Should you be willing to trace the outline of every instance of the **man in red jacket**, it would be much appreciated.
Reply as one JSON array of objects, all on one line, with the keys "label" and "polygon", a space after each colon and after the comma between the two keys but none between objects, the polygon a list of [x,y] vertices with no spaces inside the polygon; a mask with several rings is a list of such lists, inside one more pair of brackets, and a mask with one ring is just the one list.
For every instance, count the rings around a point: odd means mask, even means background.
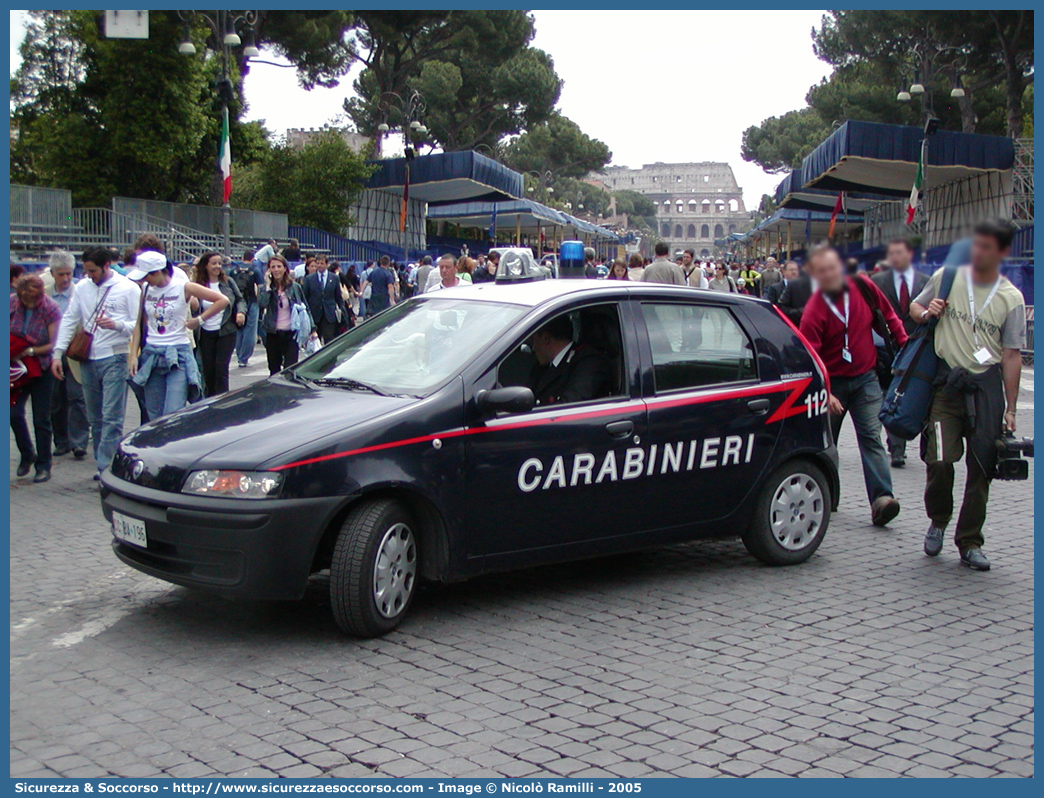
[{"label": "man in red jacket", "polygon": [[[809,274],[817,288],[804,308],[800,329],[826,365],[831,381],[829,404],[833,433],[836,440],[846,413],[851,413],[857,436],[866,487],[874,526],[884,526],[899,514],[900,504],[893,494],[888,455],[881,439],[881,426],[878,416],[882,401],[882,391],[875,372],[877,355],[873,337],[874,310],[880,309],[896,344],[902,346],[908,337],[902,323],[878,287],[862,275],[846,276],[841,258],[833,246],[821,245],[812,249],[808,254]],[[872,297],[876,308],[868,303],[856,280],[864,281],[866,294]]]}]

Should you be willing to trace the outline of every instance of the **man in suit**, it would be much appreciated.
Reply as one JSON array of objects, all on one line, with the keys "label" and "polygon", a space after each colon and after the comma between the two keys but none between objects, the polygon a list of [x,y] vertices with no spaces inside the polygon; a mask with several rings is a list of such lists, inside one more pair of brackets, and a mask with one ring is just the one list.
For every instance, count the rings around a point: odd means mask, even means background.
[{"label": "man in suit", "polygon": [[808,272],[807,262],[804,272],[794,280],[790,281],[779,297],[777,304],[780,308],[796,326],[800,325],[804,308],[817,287]]},{"label": "man in suit", "polygon": [[791,260],[786,262],[781,270],[779,271],[780,279],[766,286],[765,291],[764,298],[768,299],[773,305],[779,305],[780,299],[787,286],[792,282],[798,279],[800,272],[797,262]]},{"label": "man in suit", "polygon": [[585,401],[609,396],[611,389],[611,366],[608,358],[591,346],[573,343],[573,325],[568,315],[560,315],[541,327],[533,336],[532,347],[537,361],[529,381],[538,405],[565,404]]},{"label": "man in suit", "polygon": [[328,269],[328,259],[324,256],[317,258],[315,272],[305,277],[303,284],[303,292],[317,332],[323,343],[327,343],[338,335],[343,323],[346,323],[348,316],[337,275],[330,273]]},{"label": "man in suit", "polygon": [[[928,281],[928,277],[916,271],[912,265],[914,250],[908,240],[899,238],[888,243],[886,259],[889,267],[870,277],[882,292],[900,319],[907,333],[911,334],[919,325],[910,315],[910,307],[911,299],[919,295]],[[902,468],[906,463],[906,441],[887,433],[887,444],[893,468]]]}]

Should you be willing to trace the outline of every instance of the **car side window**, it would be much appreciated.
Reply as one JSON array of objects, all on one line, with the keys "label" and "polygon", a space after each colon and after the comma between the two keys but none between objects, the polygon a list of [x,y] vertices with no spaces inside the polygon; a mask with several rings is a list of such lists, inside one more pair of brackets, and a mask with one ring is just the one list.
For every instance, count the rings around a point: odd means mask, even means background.
[{"label": "car side window", "polygon": [[754,352],[750,340],[731,312],[726,307],[700,306],[672,303],[643,303],[642,307],[652,352],[656,393],[660,393],[756,379]]},{"label": "car side window", "polygon": [[[544,320],[529,333],[521,344],[514,347],[497,366],[497,387],[526,386],[533,390],[539,406],[570,404],[627,395],[624,363],[623,342],[619,308],[614,302],[572,310]],[[549,353],[567,348],[557,364],[545,362]],[[537,339],[541,330],[555,330],[556,338]]]}]

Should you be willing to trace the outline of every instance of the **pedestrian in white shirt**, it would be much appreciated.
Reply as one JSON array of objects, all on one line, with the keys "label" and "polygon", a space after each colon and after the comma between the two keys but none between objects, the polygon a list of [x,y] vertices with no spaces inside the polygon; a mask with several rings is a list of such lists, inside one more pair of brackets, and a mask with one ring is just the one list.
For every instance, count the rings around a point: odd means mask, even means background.
[{"label": "pedestrian in white shirt", "polygon": [[63,357],[77,329],[82,328],[93,336],[88,359],[81,364],[81,381],[90,426],[94,457],[99,473],[109,466],[119,440],[123,433],[127,387],[127,355],[130,337],[136,326],[139,308],[140,290],[133,282],[112,270],[109,251],[97,246],[85,252],[83,258],[86,277],[77,284],[68,308],[62,317],[51,367],[52,372],[57,379],[64,380]]}]

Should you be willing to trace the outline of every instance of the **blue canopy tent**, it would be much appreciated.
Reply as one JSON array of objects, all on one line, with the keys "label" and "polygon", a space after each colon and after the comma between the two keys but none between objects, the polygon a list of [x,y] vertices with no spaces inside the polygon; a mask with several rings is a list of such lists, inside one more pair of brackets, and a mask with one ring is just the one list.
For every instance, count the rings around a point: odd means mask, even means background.
[{"label": "blue canopy tent", "polygon": [[428,207],[428,219],[449,221],[462,226],[485,228],[490,227],[495,213],[497,227],[501,230],[529,234],[537,233],[542,230],[549,231],[560,228],[563,235],[585,234],[600,238],[616,238],[616,233],[529,199],[511,199],[498,201],[473,201]]},{"label": "blue canopy tent", "polygon": [[[777,187],[775,193],[776,207],[791,209],[820,211],[825,210],[832,211],[836,203],[839,191],[804,187],[801,170],[794,170],[787,174]],[[896,198],[879,194],[846,191],[845,206],[846,210],[861,212],[872,206],[884,201],[896,200]]]},{"label": "blue canopy tent", "polygon": [[[921,128],[850,120],[839,127],[803,160],[800,175],[801,187],[836,192],[841,191],[866,192],[899,198],[908,195],[915,180],[924,134]],[[925,175],[925,189],[989,172],[1001,172],[1011,169],[1014,163],[1014,143],[1010,138],[939,130],[929,138]]]},{"label": "blue canopy tent", "polygon": [[[409,161],[409,199],[425,202],[430,206],[453,204],[465,201],[485,200],[490,201],[521,197],[524,193],[524,180],[522,175],[495,161],[474,151],[462,151],[418,156]],[[378,167],[367,183],[367,188],[380,190],[401,195],[405,187],[407,158],[397,158],[370,162]]]},{"label": "blue canopy tent", "polygon": [[[824,238],[828,235],[832,212],[784,208],[777,211],[744,235],[746,239],[766,234],[785,232],[789,224],[795,240],[815,239]],[[861,226],[863,222],[863,216],[861,212],[851,211],[847,214],[839,213],[835,225],[835,233],[849,232]]]},{"label": "blue canopy tent", "polygon": [[[748,249],[752,255],[762,256],[773,252],[789,255],[805,249],[806,243],[827,238],[832,212],[782,208],[736,239],[730,238]],[[835,234],[848,234],[863,225],[863,213],[853,211],[846,214],[840,212],[835,223]]]}]

